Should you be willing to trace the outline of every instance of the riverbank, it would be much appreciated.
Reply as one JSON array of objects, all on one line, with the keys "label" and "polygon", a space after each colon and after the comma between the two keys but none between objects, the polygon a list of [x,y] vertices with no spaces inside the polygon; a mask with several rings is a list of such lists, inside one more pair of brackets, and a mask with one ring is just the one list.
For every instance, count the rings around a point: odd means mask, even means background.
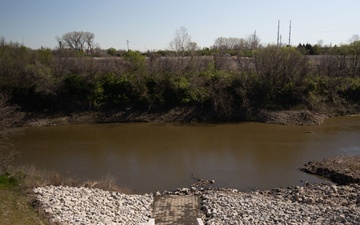
[{"label": "riverbank", "polygon": [[[219,121],[213,120],[210,116],[203,112],[197,112],[196,110],[189,108],[175,108],[165,112],[151,113],[144,111],[131,111],[109,112],[92,112],[74,113],[66,115],[62,114],[55,115],[37,114],[29,113],[24,115],[23,126],[27,127],[40,126],[54,126],[74,124],[114,123],[125,122],[155,122],[159,123],[174,122],[208,122],[219,123],[230,122],[228,121]],[[320,113],[314,112],[307,110],[297,110],[271,111],[263,110],[256,113],[252,113],[240,120],[236,120],[233,122],[247,121],[267,123],[272,124],[309,126],[322,124],[322,123],[331,116]]]},{"label": "riverbank", "polygon": [[[192,188],[183,188],[172,191],[166,191],[140,195],[126,194],[121,190],[110,188],[101,189],[96,186],[87,184],[78,186],[73,180],[65,181],[54,175],[46,182],[39,182],[39,176],[21,175],[32,181],[30,184],[24,184],[20,186],[35,187],[26,192],[32,199],[32,204],[41,217],[45,216],[53,224],[62,224],[66,223],[75,224],[87,223],[110,224],[140,224],[152,217],[152,207],[155,196],[182,195],[198,195],[201,200],[201,210],[203,214],[203,220],[208,224],[311,224],[360,224],[360,184],[337,185],[332,183],[326,183],[312,184],[305,182],[303,186],[280,188],[262,191],[242,192],[235,189],[209,188],[214,181],[193,178],[197,181],[201,181],[199,187],[195,186],[200,182],[195,183]],[[333,166],[332,160],[337,160],[337,168],[341,168],[347,171],[353,169],[353,164],[358,165],[359,156],[338,157],[326,159],[328,167]],[[354,176],[359,174],[359,170],[353,170]],[[30,205],[22,203],[21,208]],[[1,207],[6,207],[2,201]],[[70,187],[65,185],[76,185]],[[21,210],[16,212],[21,214]],[[4,218],[2,214],[0,218]]]},{"label": "riverbank", "polygon": [[339,156],[325,159],[318,161],[313,161],[309,162],[302,167],[301,170],[308,173],[323,176],[328,178],[332,181],[336,183],[341,185],[355,183],[360,184],[360,156]]},{"label": "riverbank", "polygon": [[[243,192],[233,189],[211,188],[213,181],[194,178],[198,181],[202,181],[200,187],[195,184],[190,188],[183,188],[172,191],[157,192],[153,194],[133,195],[122,194],[118,192],[101,190],[96,188],[53,186],[38,187],[33,189],[36,199],[36,204],[52,224],[64,223],[77,224],[87,224],[91,223],[104,224],[143,224],[153,217],[152,206],[154,202],[154,198],[159,196],[194,195],[199,196],[201,200],[201,210],[205,224],[211,225],[226,224],[360,224],[360,185],[357,179],[351,179],[347,185],[339,185],[332,183],[323,183],[313,184],[305,182],[303,186],[280,188],[262,191]],[[333,170],[342,171],[350,171],[354,178],[358,177],[360,170],[358,170],[360,156],[341,156],[310,163],[313,168],[325,168],[329,171]],[[309,167],[309,163],[304,166]]]},{"label": "riverbank", "polygon": [[243,193],[233,190],[209,191],[203,195],[203,209],[206,214],[206,218],[207,224],[231,224],[237,221],[243,221],[238,224],[360,224],[360,182],[359,178],[360,174],[360,156],[338,156],[314,162],[310,162],[304,165],[300,170],[330,178],[334,182],[338,183],[338,185],[329,183],[323,184],[315,184],[305,183],[304,187],[295,186],[297,187],[278,188],[267,191],[257,191],[249,193]]}]

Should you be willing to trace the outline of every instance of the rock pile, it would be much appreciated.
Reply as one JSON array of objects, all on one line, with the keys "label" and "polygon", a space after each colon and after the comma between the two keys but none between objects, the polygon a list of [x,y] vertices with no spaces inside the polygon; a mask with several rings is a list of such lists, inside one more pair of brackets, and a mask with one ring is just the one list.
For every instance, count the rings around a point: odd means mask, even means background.
[{"label": "rock pile", "polygon": [[153,196],[148,194],[142,195],[127,195],[116,192],[111,192],[98,189],[91,189],[82,187],[78,188],[76,187],[48,186],[46,187],[33,188],[33,190],[41,207],[50,219],[50,223],[71,224],[127,224],[125,225],[131,224],[138,225],[147,222],[151,216],[153,200]]},{"label": "rock pile", "polygon": [[163,192],[157,191],[155,194],[155,196],[159,196],[174,195],[178,195],[182,196],[187,195],[202,195],[205,190],[210,190],[210,188],[200,188],[193,187],[189,188],[177,188],[176,190],[170,191],[166,190],[162,191]]},{"label": "rock pile", "polygon": [[227,224],[360,224],[360,185],[355,184],[347,186],[338,186],[326,184],[320,185],[307,185],[304,187],[292,187],[262,192],[260,191],[249,193],[242,193],[235,190],[207,191],[203,194],[202,207],[206,214],[206,224],[210,225]]}]

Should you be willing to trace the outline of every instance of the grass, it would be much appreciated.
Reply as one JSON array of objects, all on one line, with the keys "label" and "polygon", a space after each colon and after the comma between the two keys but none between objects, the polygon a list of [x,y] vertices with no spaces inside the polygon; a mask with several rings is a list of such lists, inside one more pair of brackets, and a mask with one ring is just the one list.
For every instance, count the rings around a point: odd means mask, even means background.
[{"label": "grass", "polygon": [[0,225],[11,225],[15,224],[24,225],[50,225],[46,217],[44,216],[43,211],[38,204],[31,205],[34,199],[34,195],[31,188],[42,186],[52,185],[57,186],[61,185],[66,186],[97,188],[110,191],[115,191],[128,194],[132,192],[126,188],[120,188],[115,184],[115,180],[111,177],[105,177],[101,180],[97,181],[90,181],[92,180],[83,181],[72,178],[67,178],[62,176],[55,172],[51,172],[37,169],[34,167],[23,167],[12,170],[12,173],[7,173],[0,176]]},{"label": "grass", "polygon": [[114,191],[128,194],[132,193],[130,189],[117,186],[114,178],[110,176],[106,176],[99,180],[80,180],[76,178],[70,177],[65,177],[56,172],[43,170],[38,169],[33,166],[27,166],[23,167],[18,167],[15,172],[16,176],[21,181],[19,185],[28,192],[34,187],[47,186],[51,185],[58,186],[84,187],[93,188],[97,188],[109,191]]},{"label": "grass", "polygon": [[19,187],[19,184],[16,179],[8,175],[2,175],[0,178],[0,200],[1,198],[0,207],[0,220],[2,225],[11,225],[15,224],[24,225],[32,225],[37,224],[41,225],[43,224],[47,225],[50,224],[46,219],[38,214],[31,205],[29,197],[25,195]]}]

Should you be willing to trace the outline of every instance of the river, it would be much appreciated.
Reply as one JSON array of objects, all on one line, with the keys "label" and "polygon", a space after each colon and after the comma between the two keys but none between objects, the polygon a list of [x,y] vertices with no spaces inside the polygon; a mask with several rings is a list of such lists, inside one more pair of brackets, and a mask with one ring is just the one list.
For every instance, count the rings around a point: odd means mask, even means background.
[{"label": "river", "polygon": [[109,176],[115,178],[118,185],[129,188],[135,193],[147,193],[165,190],[171,190],[181,187],[188,187],[195,182],[191,174],[201,178],[215,180],[215,187],[235,188],[245,192],[254,189],[266,189],[296,185],[301,185],[303,181],[316,182],[324,182],[323,178],[301,172],[298,168],[309,161],[322,159],[327,157],[339,155],[360,155],[360,116],[347,116],[328,119],[324,124],[316,126],[286,126],[247,122],[235,124],[208,124],[132,123],[75,125],[51,127],[38,127],[26,128],[22,134],[14,137],[15,146],[21,155],[18,161],[19,165],[34,165],[39,168],[55,171],[61,174],[75,176],[82,179],[99,179]]}]

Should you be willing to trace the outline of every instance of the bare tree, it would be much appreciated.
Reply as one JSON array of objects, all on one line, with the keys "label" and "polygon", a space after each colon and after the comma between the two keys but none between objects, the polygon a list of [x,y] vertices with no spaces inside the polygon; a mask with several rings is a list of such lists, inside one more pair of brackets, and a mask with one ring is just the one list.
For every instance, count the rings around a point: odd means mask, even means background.
[{"label": "bare tree", "polygon": [[193,52],[193,50],[197,48],[197,44],[196,43],[191,41],[191,37],[188,32],[187,28],[183,27],[183,26],[176,30],[174,39],[170,42],[170,49],[174,50],[179,58],[180,62],[179,64],[181,68],[181,70],[184,70],[186,66],[185,65],[185,58],[187,53],[189,53]]},{"label": "bare tree", "polygon": [[215,40],[213,48],[221,50],[236,49],[243,49],[245,46],[245,40],[241,38],[231,37],[227,38],[223,37],[220,37]]},{"label": "bare tree", "polygon": [[247,37],[246,40],[242,38],[230,37],[226,38],[224,37],[220,37],[215,40],[213,47],[214,49],[223,50],[235,50],[252,49],[256,49],[259,45],[260,41],[259,37],[255,34]]},{"label": "bare tree", "polygon": [[260,41],[260,39],[256,34],[255,32],[253,35],[249,35],[246,42],[247,42],[247,44],[248,48],[253,49],[255,49],[259,47],[261,39]]},{"label": "bare tree", "polygon": [[88,53],[91,53],[93,48],[95,35],[94,34],[94,33],[89,32],[85,32],[84,35],[85,42],[87,45],[87,49],[86,49]]},{"label": "bare tree", "polygon": [[93,48],[93,45],[95,36],[93,33],[89,32],[77,31],[72,31],[74,32],[69,32],[62,35],[62,37],[57,37],[57,40],[60,48],[68,48],[79,51],[84,51],[91,52]]},{"label": "bare tree", "polygon": [[358,34],[354,34],[348,41],[350,44],[356,42],[360,40],[360,36]]},{"label": "bare tree", "polygon": [[218,37],[215,41],[213,47],[214,49],[218,49],[225,50],[228,48],[227,42],[227,38],[222,37]]},{"label": "bare tree", "polygon": [[170,49],[174,50],[179,56],[185,56],[186,52],[186,51],[190,50],[190,49],[192,45],[191,37],[188,32],[187,28],[186,28],[182,26],[181,28],[176,30],[174,39],[170,42]]}]

